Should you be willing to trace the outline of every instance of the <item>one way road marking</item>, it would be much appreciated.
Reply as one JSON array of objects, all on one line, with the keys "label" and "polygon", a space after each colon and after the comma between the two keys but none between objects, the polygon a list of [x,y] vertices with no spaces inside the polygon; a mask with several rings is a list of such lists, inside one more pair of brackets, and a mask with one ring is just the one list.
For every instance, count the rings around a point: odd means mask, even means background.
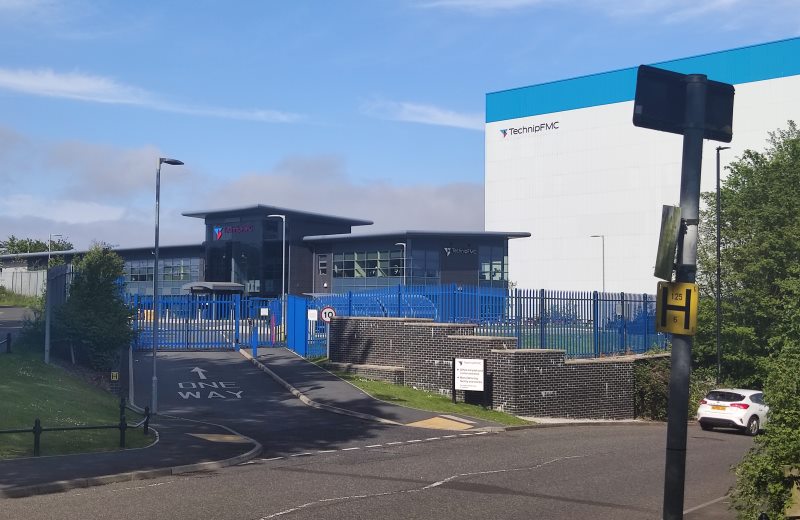
[{"label": "one way road marking", "polygon": [[197,373],[200,379],[203,380],[207,379],[205,375],[206,370],[202,369],[198,367],[194,367],[190,372]]}]

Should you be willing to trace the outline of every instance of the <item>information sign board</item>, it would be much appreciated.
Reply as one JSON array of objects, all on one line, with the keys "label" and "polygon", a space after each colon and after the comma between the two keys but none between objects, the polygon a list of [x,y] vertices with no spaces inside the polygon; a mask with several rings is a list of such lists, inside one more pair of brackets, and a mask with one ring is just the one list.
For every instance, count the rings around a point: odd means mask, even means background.
[{"label": "information sign board", "polygon": [[481,359],[472,359],[454,358],[454,386],[455,390],[477,391],[484,391],[484,366],[485,360]]}]

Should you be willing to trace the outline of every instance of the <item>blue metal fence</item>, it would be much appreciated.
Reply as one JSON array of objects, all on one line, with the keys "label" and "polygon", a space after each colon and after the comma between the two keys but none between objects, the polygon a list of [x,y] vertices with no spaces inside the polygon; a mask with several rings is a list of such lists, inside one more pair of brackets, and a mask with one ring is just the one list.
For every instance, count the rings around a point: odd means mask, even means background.
[{"label": "blue metal fence", "polygon": [[339,316],[420,317],[442,322],[477,324],[477,334],[493,336],[516,337],[518,348],[545,348],[566,350],[568,357],[598,357],[606,355],[626,353],[639,353],[655,348],[666,348],[668,336],[655,331],[655,296],[644,294],[551,291],[541,290],[510,290],[472,286],[442,285],[438,286],[401,286],[357,292],[320,296],[313,299],[308,307],[319,309],[331,305]]},{"label": "blue metal fence", "polygon": [[[476,334],[516,338],[518,348],[563,349],[572,358],[643,352],[655,348],[666,348],[668,336],[655,331],[655,296],[638,294],[533,290],[510,290],[472,286],[442,285],[438,286],[402,286],[305,298],[292,296],[287,304],[290,308],[285,334],[281,327],[283,307],[279,299],[245,298],[235,295],[225,297],[201,295],[161,296],[159,307],[159,348],[196,350],[280,345],[285,335],[291,343],[289,347],[300,355],[313,357],[325,354],[326,329],[322,320],[307,321],[307,310],[332,306],[338,316],[427,318],[440,322],[477,324]],[[129,303],[135,310],[134,326],[137,336],[134,348],[140,350],[152,348],[153,300],[147,296],[130,296]]]}]

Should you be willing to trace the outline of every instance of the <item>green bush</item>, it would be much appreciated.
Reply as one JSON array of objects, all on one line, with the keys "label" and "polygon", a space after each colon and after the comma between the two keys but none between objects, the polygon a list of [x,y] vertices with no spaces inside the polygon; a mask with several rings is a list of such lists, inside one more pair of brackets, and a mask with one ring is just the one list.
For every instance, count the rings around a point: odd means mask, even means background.
[{"label": "green bush", "polygon": [[783,477],[783,465],[800,466],[800,399],[800,342],[786,343],[779,355],[764,363],[768,368],[764,389],[765,402],[770,406],[769,420],[765,427],[764,434],[756,438],[754,446],[736,468],[737,481],[732,491],[732,502],[740,520],[756,518],[761,511],[766,511],[771,519],[784,518],[783,513],[790,495],[790,484]]},{"label": "green bush", "polygon": [[659,357],[635,362],[634,367],[634,385],[635,389],[634,406],[635,417],[661,421],[666,420],[669,381],[670,375],[670,357]]}]

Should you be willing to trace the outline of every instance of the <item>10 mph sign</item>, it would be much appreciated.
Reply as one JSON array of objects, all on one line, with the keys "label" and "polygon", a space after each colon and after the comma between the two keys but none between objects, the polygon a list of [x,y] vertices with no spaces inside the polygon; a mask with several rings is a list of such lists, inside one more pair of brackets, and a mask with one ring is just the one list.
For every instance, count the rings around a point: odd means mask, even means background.
[{"label": "10 mph sign", "polygon": [[336,316],[336,312],[334,308],[330,306],[325,306],[327,307],[322,308],[320,312],[320,317],[324,323],[330,323],[331,319]]}]

